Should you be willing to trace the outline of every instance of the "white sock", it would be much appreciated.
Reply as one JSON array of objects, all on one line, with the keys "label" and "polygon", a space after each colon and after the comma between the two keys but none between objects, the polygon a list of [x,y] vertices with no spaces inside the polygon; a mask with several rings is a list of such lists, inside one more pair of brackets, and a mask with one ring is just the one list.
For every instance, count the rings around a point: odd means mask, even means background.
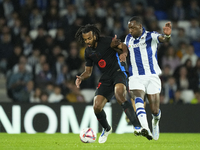
[{"label": "white sock", "polygon": [[161,110],[159,108],[159,113],[155,115],[153,113],[152,116],[154,120],[154,125],[155,123],[156,125],[157,121],[158,123],[161,117]]},{"label": "white sock", "polygon": [[144,108],[144,102],[142,98],[138,97],[135,98],[136,113],[142,127],[149,130],[148,122],[147,121],[146,112]]}]

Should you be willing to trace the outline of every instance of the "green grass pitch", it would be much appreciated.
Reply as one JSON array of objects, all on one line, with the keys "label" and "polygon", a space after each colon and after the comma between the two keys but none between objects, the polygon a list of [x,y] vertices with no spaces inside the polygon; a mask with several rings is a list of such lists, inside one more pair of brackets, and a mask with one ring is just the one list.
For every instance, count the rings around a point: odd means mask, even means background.
[{"label": "green grass pitch", "polygon": [[[200,150],[200,134],[178,133],[161,133],[158,141],[153,141],[155,140],[149,141],[143,137],[137,137],[132,134],[118,134],[112,133],[108,138],[107,142],[103,144],[98,144],[98,139],[93,143],[82,143],[79,138],[79,134],[63,134],[59,133],[53,134],[43,134],[45,133],[29,134],[24,133],[20,134],[14,134],[0,133],[0,150]],[[100,134],[98,132],[98,137]]]}]

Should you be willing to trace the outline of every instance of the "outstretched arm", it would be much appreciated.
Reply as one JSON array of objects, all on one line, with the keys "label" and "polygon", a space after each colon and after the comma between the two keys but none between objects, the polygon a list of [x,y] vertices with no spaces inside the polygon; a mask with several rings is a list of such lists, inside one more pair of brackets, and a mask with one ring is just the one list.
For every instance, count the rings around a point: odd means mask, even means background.
[{"label": "outstretched arm", "polygon": [[159,36],[159,41],[162,42],[168,42],[170,40],[172,28],[171,30],[171,22],[167,22],[163,28],[163,31],[164,35]]},{"label": "outstretched arm", "polygon": [[78,89],[79,87],[80,89],[80,85],[82,81],[90,77],[92,73],[93,67],[89,67],[87,66],[86,65],[85,70],[80,76],[76,76],[77,79],[76,79],[75,83]]}]

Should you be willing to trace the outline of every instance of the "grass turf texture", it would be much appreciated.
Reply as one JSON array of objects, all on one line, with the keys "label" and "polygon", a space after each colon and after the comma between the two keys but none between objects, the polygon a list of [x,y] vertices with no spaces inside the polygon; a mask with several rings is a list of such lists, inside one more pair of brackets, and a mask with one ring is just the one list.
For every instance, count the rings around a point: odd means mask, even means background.
[{"label": "grass turf texture", "polygon": [[[0,133],[0,150],[75,150],[104,150],[142,150],[185,150],[196,150],[200,149],[200,134],[178,133],[161,133],[158,141],[153,141],[155,140],[149,141],[143,137],[136,137],[132,134],[117,134],[113,133],[109,135],[107,142],[103,144],[98,144],[98,139],[93,143],[82,143],[79,138],[79,134],[62,134],[58,133],[54,134],[46,134],[42,133],[32,134],[28,134],[24,133],[20,134],[12,134]],[[99,132],[98,137],[101,136]]]}]

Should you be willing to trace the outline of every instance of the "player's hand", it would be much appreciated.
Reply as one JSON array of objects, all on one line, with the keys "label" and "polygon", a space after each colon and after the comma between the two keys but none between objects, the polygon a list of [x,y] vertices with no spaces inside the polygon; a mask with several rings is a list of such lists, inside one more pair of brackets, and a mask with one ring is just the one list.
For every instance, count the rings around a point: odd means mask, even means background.
[{"label": "player's hand", "polygon": [[125,62],[126,60],[127,54],[123,53],[122,54],[121,53],[119,57],[120,61],[121,62]]},{"label": "player's hand", "polygon": [[117,35],[115,35],[114,39],[113,37],[110,47],[111,45],[111,48],[117,47],[120,43],[120,39],[117,39]]},{"label": "player's hand", "polygon": [[80,89],[80,85],[82,81],[82,80],[80,76],[76,76],[77,79],[76,79],[75,83],[78,89],[79,87]]},{"label": "player's hand", "polygon": [[167,22],[163,28],[163,31],[165,35],[171,35],[171,22]]}]

